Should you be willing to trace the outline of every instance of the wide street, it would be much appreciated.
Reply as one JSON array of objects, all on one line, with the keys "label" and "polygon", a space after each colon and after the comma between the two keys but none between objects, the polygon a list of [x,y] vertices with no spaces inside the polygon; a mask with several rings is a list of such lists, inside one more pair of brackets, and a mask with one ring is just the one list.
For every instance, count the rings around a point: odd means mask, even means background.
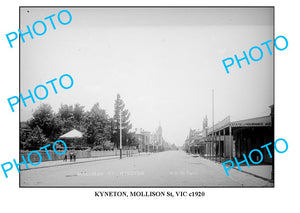
[{"label": "wide street", "polygon": [[116,159],[100,160],[88,162],[43,168],[39,168],[27,170],[22,170],[20,174],[20,186],[41,186],[78,187],[82,186],[99,187],[138,186],[136,187],[150,186],[162,187],[171,186],[178,187],[182,186],[189,187],[223,187],[221,186],[229,187],[258,186],[265,187],[263,186],[271,187],[273,183],[233,169],[229,171],[230,177],[226,176],[222,165],[199,157],[194,157],[182,151],[165,151],[167,152],[154,153],[147,155],[143,155],[131,157],[126,157],[122,159]]}]

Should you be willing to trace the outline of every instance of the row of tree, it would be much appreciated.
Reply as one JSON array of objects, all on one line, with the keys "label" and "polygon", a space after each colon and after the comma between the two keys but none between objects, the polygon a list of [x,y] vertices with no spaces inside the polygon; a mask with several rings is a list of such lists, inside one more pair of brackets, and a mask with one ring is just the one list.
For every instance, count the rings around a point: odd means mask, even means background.
[{"label": "row of tree", "polygon": [[83,106],[79,104],[71,105],[61,105],[57,113],[54,112],[49,104],[41,104],[33,113],[33,117],[24,124],[28,128],[23,128],[21,124],[20,141],[21,141],[20,148],[26,150],[35,150],[58,139],[63,134],[73,129],[76,129],[84,133],[83,136],[83,143],[88,147],[94,148],[95,147],[103,147],[108,143],[112,144],[115,147],[119,147],[120,139],[120,117],[122,124],[122,146],[136,146],[137,144],[134,133],[130,131],[132,127],[130,123],[130,112],[125,107],[124,102],[118,94],[114,104],[114,115],[111,119],[104,109],[101,109],[99,103],[97,103],[92,107],[90,111],[85,111]]}]

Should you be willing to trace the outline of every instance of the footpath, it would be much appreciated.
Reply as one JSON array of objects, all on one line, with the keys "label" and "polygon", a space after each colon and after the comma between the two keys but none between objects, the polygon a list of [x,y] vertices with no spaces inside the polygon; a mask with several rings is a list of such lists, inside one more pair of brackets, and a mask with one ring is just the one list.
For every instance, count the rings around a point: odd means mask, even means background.
[{"label": "footpath", "polygon": [[[238,170],[236,171],[242,172],[256,177],[270,182],[273,182],[271,178],[272,166],[273,165],[250,165],[250,167],[249,167],[246,165],[240,165],[241,169],[241,171],[240,171],[236,165],[233,169]],[[222,163],[214,161],[215,160],[210,160],[206,158],[200,157],[200,158],[204,160],[201,162],[204,162],[210,165],[221,165],[222,167]],[[199,155],[191,155],[194,157],[199,157]],[[225,171],[224,172],[225,174]]]},{"label": "footpath", "polygon": [[[271,165],[250,165],[250,167],[244,166],[240,166],[242,170],[241,172],[242,172],[253,175],[253,176],[270,181],[271,181],[271,177],[272,167]],[[236,167],[235,167],[233,168],[239,171],[240,170]]]},{"label": "footpath", "polygon": [[[75,164],[85,163],[89,162],[114,159],[118,159],[121,157],[118,155],[114,155],[112,156],[95,157],[89,158],[77,158],[76,161],[70,161],[68,158],[68,161],[59,160],[51,161],[46,161],[42,162],[38,165],[34,166],[28,163],[28,165],[27,163],[29,169],[27,169],[25,165],[24,164],[20,165],[20,171],[24,171],[28,170],[33,169],[46,168],[50,167],[63,166]],[[122,155],[122,158],[126,158],[142,156],[149,155],[152,153],[145,153],[144,152],[137,154],[133,154],[130,156]]]}]

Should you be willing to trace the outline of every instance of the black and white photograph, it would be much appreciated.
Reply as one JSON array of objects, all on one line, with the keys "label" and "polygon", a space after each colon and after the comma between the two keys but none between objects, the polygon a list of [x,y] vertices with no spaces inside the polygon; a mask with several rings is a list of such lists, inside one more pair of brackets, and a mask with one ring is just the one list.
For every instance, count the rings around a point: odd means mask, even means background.
[{"label": "black and white photograph", "polygon": [[17,0],[1,2],[0,27],[0,119],[0,200],[4,212],[41,212],[45,213],[64,212],[119,212],[144,213],[169,212],[173,213],[192,212],[297,212],[300,173],[298,169],[298,151],[300,147],[297,131],[299,116],[299,92],[298,51],[300,47],[298,24],[300,14],[297,2],[289,0],[283,1],[254,0],[250,1],[190,0],[89,0],[57,1]]},{"label": "black and white photograph", "polygon": [[268,41],[274,41],[274,7],[20,7],[20,29],[25,29],[30,22],[28,34],[20,35],[20,140],[19,151],[20,163],[25,157],[26,163],[20,164],[19,187],[274,187],[274,148],[262,146],[274,140],[274,43]]}]

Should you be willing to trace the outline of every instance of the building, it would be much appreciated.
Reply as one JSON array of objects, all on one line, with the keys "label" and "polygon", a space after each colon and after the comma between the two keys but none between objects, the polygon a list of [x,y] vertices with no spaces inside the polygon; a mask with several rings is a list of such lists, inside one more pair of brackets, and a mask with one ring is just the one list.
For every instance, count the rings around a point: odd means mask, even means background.
[{"label": "building", "polygon": [[185,141],[185,148],[187,152],[194,154],[200,154],[200,141],[203,136],[203,131],[201,131],[197,129],[191,129],[190,128],[189,133]]},{"label": "building", "polygon": [[138,149],[142,152],[147,152],[149,151],[150,139],[151,141],[150,136],[150,132],[146,131],[145,131],[141,128],[138,130],[137,128],[135,132],[135,137],[138,143]]},{"label": "building", "polygon": [[139,145],[138,146],[140,151],[145,152],[155,152],[162,151],[166,150],[166,147],[170,147],[169,146],[164,139],[162,133],[162,128],[160,124],[159,127],[152,133],[148,131],[146,131],[140,128],[139,131],[137,128],[135,132],[135,137]]},{"label": "building", "polygon": [[[251,118],[242,120],[232,121],[231,120],[230,116],[228,116],[213,126],[209,128],[205,125],[203,125],[203,130],[197,134],[193,131],[190,130],[190,135],[186,141],[187,145],[186,145],[190,152],[222,162],[235,158],[242,160],[244,153],[247,157],[252,149],[260,149],[261,146],[274,141],[274,127],[273,123],[274,119],[274,106],[270,106],[271,111],[270,115],[266,116]],[[273,159],[269,157],[266,149],[261,149],[264,157],[263,163],[273,163]],[[255,162],[261,156],[256,152],[251,155]],[[207,124],[207,118],[202,122]]]}]

